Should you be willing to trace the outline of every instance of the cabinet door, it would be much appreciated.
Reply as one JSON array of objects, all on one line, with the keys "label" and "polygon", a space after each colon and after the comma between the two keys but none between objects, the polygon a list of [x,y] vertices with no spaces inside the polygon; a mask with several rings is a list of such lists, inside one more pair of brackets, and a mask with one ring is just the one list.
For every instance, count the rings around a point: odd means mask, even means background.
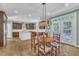
[{"label": "cabinet door", "polygon": [[3,46],[3,36],[4,38],[3,33],[3,23],[0,23],[0,46]]},{"label": "cabinet door", "polygon": [[0,13],[0,46],[3,46],[3,42],[4,36],[3,35],[4,31],[3,26],[3,13]]},{"label": "cabinet door", "polygon": [[20,23],[13,23],[13,29],[22,29],[22,24]]},{"label": "cabinet door", "polygon": [[19,38],[19,32],[13,32],[13,38]]},{"label": "cabinet door", "polygon": [[35,25],[37,24],[33,23],[28,23],[30,24],[26,24],[26,29],[35,29]]}]

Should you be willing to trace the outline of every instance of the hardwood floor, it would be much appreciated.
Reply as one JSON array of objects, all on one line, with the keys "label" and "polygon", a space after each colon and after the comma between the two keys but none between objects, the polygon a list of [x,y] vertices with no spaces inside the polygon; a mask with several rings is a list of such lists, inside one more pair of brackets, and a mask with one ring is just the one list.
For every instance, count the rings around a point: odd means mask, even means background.
[{"label": "hardwood floor", "polygon": [[[8,41],[6,46],[4,47],[0,47],[0,56],[36,56],[37,54],[38,53],[34,53],[32,50],[31,52],[31,41],[29,40],[23,40],[25,41],[17,39],[13,39],[13,41]],[[79,48],[76,48],[68,45],[62,44],[60,49],[61,51],[60,52],[60,56],[79,56]]]},{"label": "hardwood floor", "polygon": [[62,56],[79,56],[79,48],[65,44],[62,44],[60,50],[61,53],[59,54]]},{"label": "hardwood floor", "polygon": [[15,40],[13,41],[8,41],[7,46],[3,47],[0,47],[0,57],[1,55],[4,56],[31,56],[36,55],[31,51],[31,47],[30,40],[29,41],[25,40],[24,41],[20,40]]}]

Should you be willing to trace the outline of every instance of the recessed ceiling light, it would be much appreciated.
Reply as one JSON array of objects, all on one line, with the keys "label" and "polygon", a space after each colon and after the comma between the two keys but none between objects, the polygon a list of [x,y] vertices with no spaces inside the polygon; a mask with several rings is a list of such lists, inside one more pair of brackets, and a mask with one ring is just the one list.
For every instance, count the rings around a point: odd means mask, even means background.
[{"label": "recessed ceiling light", "polygon": [[17,18],[19,17],[15,16],[13,17]]},{"label": "recessed ceiling light", "polygon": [[15,13],[18,13],[17,9],[16,11],[15,9]]},{"label": "recessed ceiling light", "polygon": [[47,14],[48,15],[50,15],[49,11]]},{"label": "recessed ceiling light", "polygon": [[33,15],[29,14],[28,16],[31,17]]},{"label": "recessed ceiling light", "polygon": [[69,3],[66,3],[65,6],[69,6]]}]

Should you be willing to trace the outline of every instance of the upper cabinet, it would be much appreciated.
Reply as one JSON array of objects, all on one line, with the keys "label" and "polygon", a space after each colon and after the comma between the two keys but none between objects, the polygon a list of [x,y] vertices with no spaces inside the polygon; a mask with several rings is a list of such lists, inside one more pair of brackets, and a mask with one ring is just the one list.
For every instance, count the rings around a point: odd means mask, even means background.
[{"label": "upper cabinet", "polygon": [[0,11],[0,22],[2,21],[6,21],[4,20],[8,18],[7,17],[4,11]]},{"label": "upper cabinet", "polygon": [[22,29],[22,23],[13,23],[12,27],[13,25],[13,29]]},{"label": "upper cabinet", "polygon": [[29,23],[27,24],[26,25],[26,29],[30,29],[28,30],[32,29],[36,29],[36,24],[34,23]]}]

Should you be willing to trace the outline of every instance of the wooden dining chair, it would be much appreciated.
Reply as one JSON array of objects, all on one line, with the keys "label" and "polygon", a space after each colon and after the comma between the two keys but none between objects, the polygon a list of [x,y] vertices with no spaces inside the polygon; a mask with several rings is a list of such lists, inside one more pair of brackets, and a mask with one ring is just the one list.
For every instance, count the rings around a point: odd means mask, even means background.
[{"label": "wooden dining chair", "polygon": [[39,42],[38,45],[38,55],[45,55],[43,56],[51,55],[52,47],[53,46],[47,46],[46,43],[45,38],[46,40],[45,35],[45,33],[43,33],[42,38],[39,38],[38,41]]},{"label": "wooden dining chair", "polygon": [[35,52],[36,52],[36,47],[37,43],[36,32],[31,32],[31,50]]},{"label": "wooden dining chair", "polygon": [[53,37],[54,40],[51,44],[53,48],[52,48],[53,50],[54,48],[56,49],[51,51],[55,51],[55,55],[57,56],[60,55],[60,34],[54,34]]}]

